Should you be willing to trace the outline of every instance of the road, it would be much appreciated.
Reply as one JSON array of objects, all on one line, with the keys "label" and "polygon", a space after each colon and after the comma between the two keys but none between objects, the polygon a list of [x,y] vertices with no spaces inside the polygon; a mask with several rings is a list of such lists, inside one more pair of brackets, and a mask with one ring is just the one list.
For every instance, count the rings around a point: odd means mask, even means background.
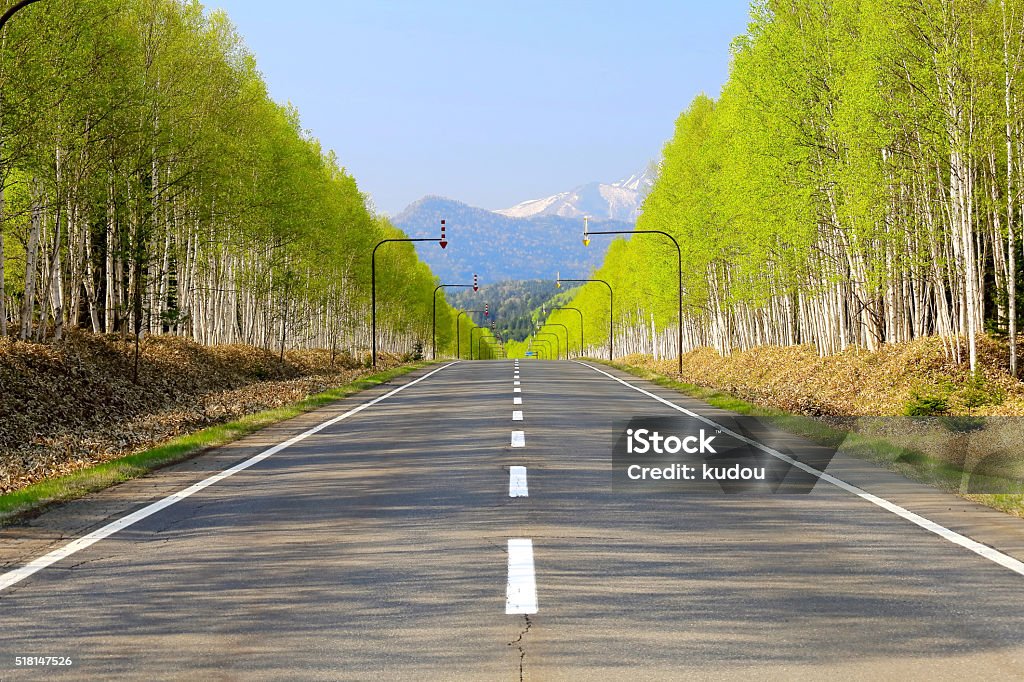
[{"label": "road", "polygon": [[[727,413],[597,364],[528,360],[463,362],[434,366],[141,480],[91,496],[0,533],[0,679],[610,680],[891,678],[895,679],[1024,678],[1024,575],[1014,568],[1024,556],[1024,523],[840,455],[831,460],[828,475],[877,497],[875,503],[825,479],[806,495],[625,494],[610,487],[612,422],[629,416],[678,416],[676,405],[715,420]],[[26,564],[94,531],[103,537],[31,573]],[[19,668],[14,656],[71,656],[72,667]],[[954,541],[962,536],[999,550],[985,556]],[[307,435],[255,462],[250,458],[303,432]],[[795,437],[777,434],[795,452],[814,449]],[[935,525],[914,523],[892,509],[906,509]],[[200,482],[236,464],[239,470],[207,485]],[[168,502],[167,496],[199,482],[193,493]],[[112,530],[109,524],[134,513],[137,521]],[[344,416],[313,434],[309,428]]]}]

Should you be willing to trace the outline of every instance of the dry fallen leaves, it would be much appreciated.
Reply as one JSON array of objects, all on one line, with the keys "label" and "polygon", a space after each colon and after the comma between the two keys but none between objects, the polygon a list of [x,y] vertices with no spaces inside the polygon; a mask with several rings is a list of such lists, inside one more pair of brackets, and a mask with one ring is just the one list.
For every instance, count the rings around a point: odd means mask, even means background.
[{"label": "dry fallen leaves", "polygon": [[[962,400],[972,376],[966,363],[958,363],[946,356],[941,338],[929,337],[903,343],[886,345],[874,353],[854,347],[834,356],[820,357],[813,346],[761,347],[724,356],[710,348],[700,348],[684,355],[683,381],[709,388],[723,390],[754,403],[815,416],[901,415],[915,392],[941,391],[949,394],[951,411],[962,413],[968,411]],[[1005,344],[983,336],[978,342],[979,366],[987,390],[1000,393],[1002,402],[973,408],[972,413],[979,416],[998,415],[1024,415],[1024,383],[1009,377]],[[675,359],[653,360],[648,356],[634,355],[623,361],[670,376],[677,374]]]},{"label": "dry fallen leaves", "polygon": [[[118,336],[76,332],[57,343],[33,344],[0,339],[0,492],[7,492],[38,481],[151,447],[168,439],[256,412],[292,403],[369,373],[349,355],[337,355],[333,363],[330,351],[289,351],[282,363],[274,352],[242,345],[206,347],[178,337],[149,336],[142,345],[139,385],[132,383],[132,345]],[[396,358],[385,358],[384,367],[397,364]]]}]

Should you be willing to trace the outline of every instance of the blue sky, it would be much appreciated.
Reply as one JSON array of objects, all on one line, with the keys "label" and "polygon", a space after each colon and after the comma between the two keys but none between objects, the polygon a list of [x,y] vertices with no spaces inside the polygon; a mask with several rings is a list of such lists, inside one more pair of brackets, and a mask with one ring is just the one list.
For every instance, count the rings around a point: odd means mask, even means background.
[{"label": "blue sky", "polygon": [[493,209],[553,194],[590,181],[614,181],[643,169],[671,135],[676,117],[699,91],[716,96],[727,75],[730,39],[746,30],[748,4],[745,0],[634,2],[487,1],[413,2],[325,0],[204,0],[209,8],[225,9],[253,52],[276,101],[291,101],[301,112],[303,124],[338,155],[379,210],[393,215],[423,195],[436,194]]}]

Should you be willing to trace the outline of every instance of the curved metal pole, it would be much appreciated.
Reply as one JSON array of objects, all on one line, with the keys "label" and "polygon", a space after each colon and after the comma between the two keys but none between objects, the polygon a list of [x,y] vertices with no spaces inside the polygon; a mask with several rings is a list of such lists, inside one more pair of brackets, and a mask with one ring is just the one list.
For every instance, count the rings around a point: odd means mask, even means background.
[{"label": "curved metal pole", "polygon": [[[484,330],[487,334],[491,334],[490,336],[485,336],[485,332],[481,334],[477,341],[478,347],[478,359],[482,359],[482,352],[485,348],[487,350],[492,359],[494,355],[490,340],[494,338],[490,331],[485,329]],[[485,339],[489,342],[484,347],[482,344]]]},{"label": "curved metal pole", "polygon": [[444,288],[467,287],[473,288],[473,285],[465,284],[441,284],[434,288],[433,299],[432,326],[432,359],[436,359],[436,297],[438,290]]},{"label": "curved metal pole", "polygon": [[465,314],[465,311],[460,311],[457,317],[456,325],[457,337],[457,359],[461,359],[461,316]]},{"label": "curved metal pole", "polygon": [[[534,336],[534,340],[538,343],[542,343],[546,345],[542,347],[546,350],[546,351],[549,360],[552,356],[552,345],[550,340],[546,338],[541,338],[539,334],[535,333]],[[555,354],[553,359],[557,359],[557,354]]]},{"label": "curved metal pole", "polygon": [[5,25],[14,14],[28,5],[38,1],[39,0],[23,0],[10,7],[0,18],[0,30],[2,30]]},{"label": "curved metal pole", "polygon": [[608,282],[602,279],[563,279],[559,278],[556,282],[599,282],[604,284],[609,290],[610,302],[609,331],[609,361],[611,362],[613,358],[613,332],[614,310],[614,300],[612,288]]},{"label": "curved metal pole", "polygon": [[555,341],[555,359],[559,358],[561,354],[561,343],[559,338],[556,333],[552,332],[537,332],[534,336],[539,336],[541,335],[554,337]]},{"label": "curved metal pole", "polygon": [[483,328],[479,327],[473,327],[470,331],[470,360],[476,359],[474,356],[474,340],[473,333]]},{"label": "curved metal pole", "polygon": [[[480,355],[481,353],[481,342],[485,338],[485,333],[491,334],[490,330],[484,327],[478,327],[473,330],[478,329],[482,330],[480,337],[477,338],[477,355],[476,359],[482,359]],[[472,351],[472,329],[471,331],[471,353]]]},{"label": "curved metal pole", "polygon": [[584,343],[583,330],[583,326],[584,324],[582,311],[580,309],[573,307],[561,306],[563,307],[553,307],[552,310],[571,310],[575,311],[579,314],[581,326],[580,331],[580,356],[584,355],[583,354]]},{"label": "curved metal pole", "polygon": [[[467,311],[461,311],[457,317],[457,359],[461,359],[461,335],[460,320],[462,315],[469,313],[483,313],[485,310],[469,310]],[[472,351],[472,338],[471,341],[471,346],[470,350]],[[472,336],[472,328],[470,332]]]},{"label": "curved metal pole", "polygon": [[374,248],[371,255],[371,308],[372,320],[371,325],[372,347],[372,366],[376,369],[377,361],[376,313],[376,284],[375,263],[376,253],[378,248],[386,243],[403,242],[425,242],[429,241],[440,242],[442,239],[428,238],[391,238],[379,241]]},{"label": "curved metal pole", "polygon": [[568,329],[565,324],[557,323],[545,322],[541,327],[548,326],[558,326],[562,328],[565,334],[566,340],[566,349],[565,356],[568,360],[569,345],[570,346]]},{"label": "curved metal pole", "polygon": [[665,231],[657,230],[634,230],[630,231],[607,231],[589,232],[590,235],[599,234],[658,234],[666,237],[672,241],[677,251],[678,295],[678,317],[677,321],[678,357],[678,372],[681,377],[682,373],[682,357],[683,353],[682,334],[682,316],[683,302],[682,269],[681,247],[675,237]]}]

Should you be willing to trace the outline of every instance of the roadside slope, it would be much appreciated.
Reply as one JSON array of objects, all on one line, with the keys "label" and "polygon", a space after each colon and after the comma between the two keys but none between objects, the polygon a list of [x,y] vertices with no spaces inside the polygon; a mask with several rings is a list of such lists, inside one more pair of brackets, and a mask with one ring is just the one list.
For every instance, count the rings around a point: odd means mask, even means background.
[{"label": "roadside slope", "polygon": [[[118,337],[76,332],[59,342],[45,344],[15,343],[0,339],[0,443],[0,493],[144,450],[172,438],[266,410],[288,405],[370,374],[360,361],[348,355],[335,355],[325,351],[287,351],[283,363],[275,353],[243,345],[206,347],[179,337],[149,337],[142,343],[138,384],[132,381],[132,346]],[[398,365],[397,358],[387,358],[384,367]]]}]

